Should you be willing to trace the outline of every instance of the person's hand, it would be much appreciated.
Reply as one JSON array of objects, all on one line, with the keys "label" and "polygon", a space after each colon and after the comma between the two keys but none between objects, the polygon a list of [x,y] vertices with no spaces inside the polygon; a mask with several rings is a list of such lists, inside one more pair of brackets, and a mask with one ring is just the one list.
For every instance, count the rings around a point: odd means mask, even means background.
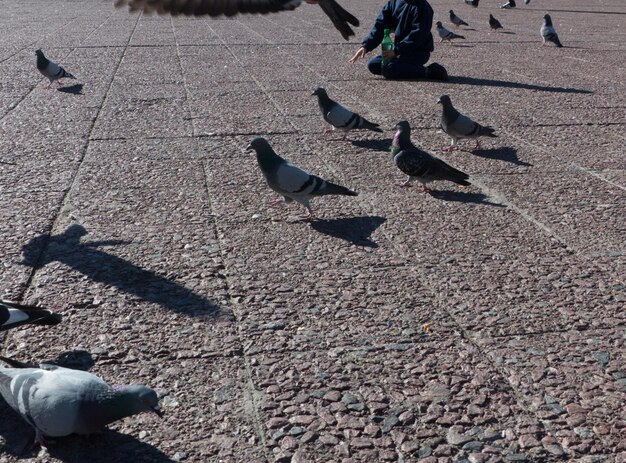
[{"label": "person's hand", "polygon": [[382,57],[386,60],[390,60],[395,58],[396,56],[395,51],[391,50],[387,50],[382,52]]},{"label": "person's hand", "polygon": [[355,63],[358,59],[363,58],[367,52],[365,48],[364,47],[360,47],[350,60],[351,63]]}]

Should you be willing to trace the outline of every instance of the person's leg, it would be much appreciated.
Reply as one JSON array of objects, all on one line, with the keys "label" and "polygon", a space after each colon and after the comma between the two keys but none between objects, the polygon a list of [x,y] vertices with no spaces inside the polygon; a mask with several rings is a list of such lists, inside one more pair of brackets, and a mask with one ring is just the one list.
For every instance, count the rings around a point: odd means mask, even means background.
[{"label": "person's leg", "polygon": [[367,66],[369,71],[374,74],[379,75],[381,75],[382,71],[381,69],[382,67],[382,56],[378,55],[380,56],[376,56],[369,61]]},{"label": "person's leg", "polygon": [[401,56],[392,60],[386,64],[382,70],[382,74],[385,78],[392,79],[422,79],[427,77],[427,68],[423,66],[428,60],[430,56],[430,53],[427,52],[403,57]]}]

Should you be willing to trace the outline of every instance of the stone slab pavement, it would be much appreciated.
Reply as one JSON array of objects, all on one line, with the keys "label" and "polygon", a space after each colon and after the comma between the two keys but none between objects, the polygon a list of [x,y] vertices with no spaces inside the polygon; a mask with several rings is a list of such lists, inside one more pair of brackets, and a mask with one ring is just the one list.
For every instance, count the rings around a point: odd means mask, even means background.
[{"label": "stone slab pavement", "polygon": [[[431,58],[449,69],[450,82],[387,82],[348,62],[383,2],[370,0],[342,0],[363,21],[356,40],[344,43],[319,8],[307,5],[286,14],[218,20],[145,16],[114,9],[110,0],[2,0],[0,24],[0,297],[48,306],[62,313],[65,321],[54,328],[30,327],[11,331],[0,339],[1,353],[25,361],[52,361],[75,368],[87,368],[113,383],[141,382],[159,390],[166,418],[143,415],[123,420],[99,436],[60,438],[47,455],[28,450],[32,430],[3,403],[0,407],[0,461],[135,462],[506,462],[519,461],[626,462],[626,158],[624,153],[626,113],[626,4],[621,0],[535,0],[508,12],[498,9],[501,0],[483,0],[477,10],[453,0],[432,0],[436,18],[446,22],[451,7],[470,24],[464,42],[437,45]],[[358,198],[318,198],[319,220],[304,222],[297,207],[268,208],[272,195],[245,146],[254,135],[266,136],[279,152],[302,167],[359,191]],[[472,186],[463,190],[441,182],[431,196],[393,186],[403,179],[387,153],[395,123],[403,117],[412,122],[414,142],[472,175]],[[485,141],[481,151],[441,152],[448,139],[439,132],[439,95],[448,93],[458,108],[497,130],[499,137]],[[346,141],[321,137],[323,125],[311,92],[318,85],[349,107],[382,124],[385,134],[352,133]],[[48,90],[34,66],[37,47],[79,77],[60,89]],[[544,11],[550,11],[565,48],[540,47],[539,32]],[[502,33],[489,32],[487,14],[492,13],[505,25]]]}]

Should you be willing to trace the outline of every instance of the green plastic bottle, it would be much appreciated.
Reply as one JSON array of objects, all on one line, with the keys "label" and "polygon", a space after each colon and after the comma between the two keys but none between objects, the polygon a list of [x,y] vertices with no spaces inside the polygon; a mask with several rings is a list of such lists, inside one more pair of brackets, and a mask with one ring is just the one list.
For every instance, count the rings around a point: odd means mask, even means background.
[{"label": "green plastic bottle", "polygon": [[[390,35],[391,31],[390,29],[384,29],[384,37],[381,43],[381,48],[382,52],[389,51],[393,51],[394,47],[394,45],[393,40],[392,40]],[[388,60],[384,58],[382,60],[382,66],[384,67],[389,60]]]}]

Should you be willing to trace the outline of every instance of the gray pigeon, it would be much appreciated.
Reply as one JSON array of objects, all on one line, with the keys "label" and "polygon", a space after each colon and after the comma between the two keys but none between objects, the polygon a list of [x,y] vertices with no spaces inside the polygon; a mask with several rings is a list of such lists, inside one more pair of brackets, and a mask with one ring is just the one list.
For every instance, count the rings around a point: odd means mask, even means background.
[{"label": "gray pigeon", "polygon": [[[117,7],[128,5],[131,12],[143,9],[145,13],[152,13],[178,15],[210,16],[214,17],[223,15],[229,17],[240,13],[259,14],[264,14],[292,10],[300,6],[303,0],[175,0],[116,0],[115,5]],[[319,0],[318,4],[333,23],[335,27],[347,41],[354,33],[348,23],[358,28],[359,24],[358,19],[344,9],[334,0]]]},{"label": "gray pigeon", "polygon": [[476,139],[476,148],[480,150],[480,144],[477,138],[482,136],[493,137],[497,137],[493,128],[480,125],[458,111],[454,108],[448,95],[443,95],[438,99],[438,103],[442,104],[443,108],[441,122],[441,126],[444,132],[452,138],[452,142],[450,146],[444,150],[450,151],[455,147],[459,139],[472,138]]},{"label": "gray pigeon", "polygon": [[508,0],[507,3],[504,4],[499,7],[503,9],[508,9],[515,8],[516,6],[515,0]]},{"label": "gray pigeon", "polygon": [[437,21],[436,26],[439,35],[441,39],[440,42],[443,42],[444,40],[448,41],[452,41],[454,39],[465,39],[465,37],[457,34],[449,30],[442,25],[441,21]]},{"label": "gray pigeon", "polygon": [[45,325],[55,325],[61,322],[61,316],[46,309],[33,306],[17,304],[15,303],[0,301],[0,332],[26,324]]},{"label": "gray pigeon", "polygon": [[469,24],[467,23],[455,14],[453,10],[450,10],[449,13],[450,21],[457,27],[462,25],[469,26]]},{"label": "gray pigeon", "polygon": [[355,129],[365,129],[381,133],[384,131],[379,128],[379,124],[373,123],[356,113],[352,112],[330,98],[324,88],[319,87],[311,94],[318,97],[318,104],[322,114],[323,118],[332,128],[325,129],[324,133],[327,134],[335,129],[345,132],[343,138],[345,139],[348,131]]},{"label": "gray pigeon", "polygon": [[405,120],[401,120],[396,126],[397,132],[394,137],[391,150],[394,162],[399,169],[408,176],[407,180],[399,186],[404,187],[409,187],[412,180],[417,179],[422,185],[422,192],[428,192],[426,185],[429,182],[439,180],[445,180],[453,182],[459,185],[467,186],[471,183],[467,181],[469,176],[463,172],[454,168],[438,158],[418,148],[411,142],[410,135],[411,131],[409,123]]},{"label": "gray pigeon", "polygon": [[491,14],[489,16],[489,24],[492,30],[496,31],[503,28],[502,24]]},{"label": "gray pigeon", "polygon": [[45,56],[41,49],[35,51],[37,57],[36,64],[38,69],[42,75],[49,79],[48,89],[53,82],[63,78],[75,79],[77,78],[68,72],[61,66],[45,57]]},{"label": "gray pigeon", "polygon": [[542,45],[546,45],[546,42],[550,42],[556,45],[556,47],[563,47],[553,26],[551,18],[549,14],[544,14],[544,22],[540,30],[541,35],[543,40]]},{"label": "gray pigeon", "polygon": [[464,0],[466,5],[473,6],[475,8],[477,8],[479,4],[479,0]]},{"label": "gray pigeon", "polygon": [[110,423],[142,412],[153,412],[162,417],[155,391],[145,386],[138,385],[110,386],[100,378],[87,372],[43,364],[38,368],[10,368],[0,367],[0,393],[7,403],[35,429],[35,442],[47,449],[45,437],[60,437],[72,434],[88,434],[101,431]]},{"label": "gray pigeon", "polygon": [[[284,197],[284,202],[289,203],[295,200],[307,208],[308,214],[306,218],[314,218],[314,212],[309,203],[314,196],[335,195],[357,196],[359,194],[341,186],[337,185],[310,174],[286,161],[275,152],[266,139],[258,137],[253,139],[246,149],[255,151],[258,164],[270,188]],[[278,199],[271,202],[274,206],[282,201]]]}]

